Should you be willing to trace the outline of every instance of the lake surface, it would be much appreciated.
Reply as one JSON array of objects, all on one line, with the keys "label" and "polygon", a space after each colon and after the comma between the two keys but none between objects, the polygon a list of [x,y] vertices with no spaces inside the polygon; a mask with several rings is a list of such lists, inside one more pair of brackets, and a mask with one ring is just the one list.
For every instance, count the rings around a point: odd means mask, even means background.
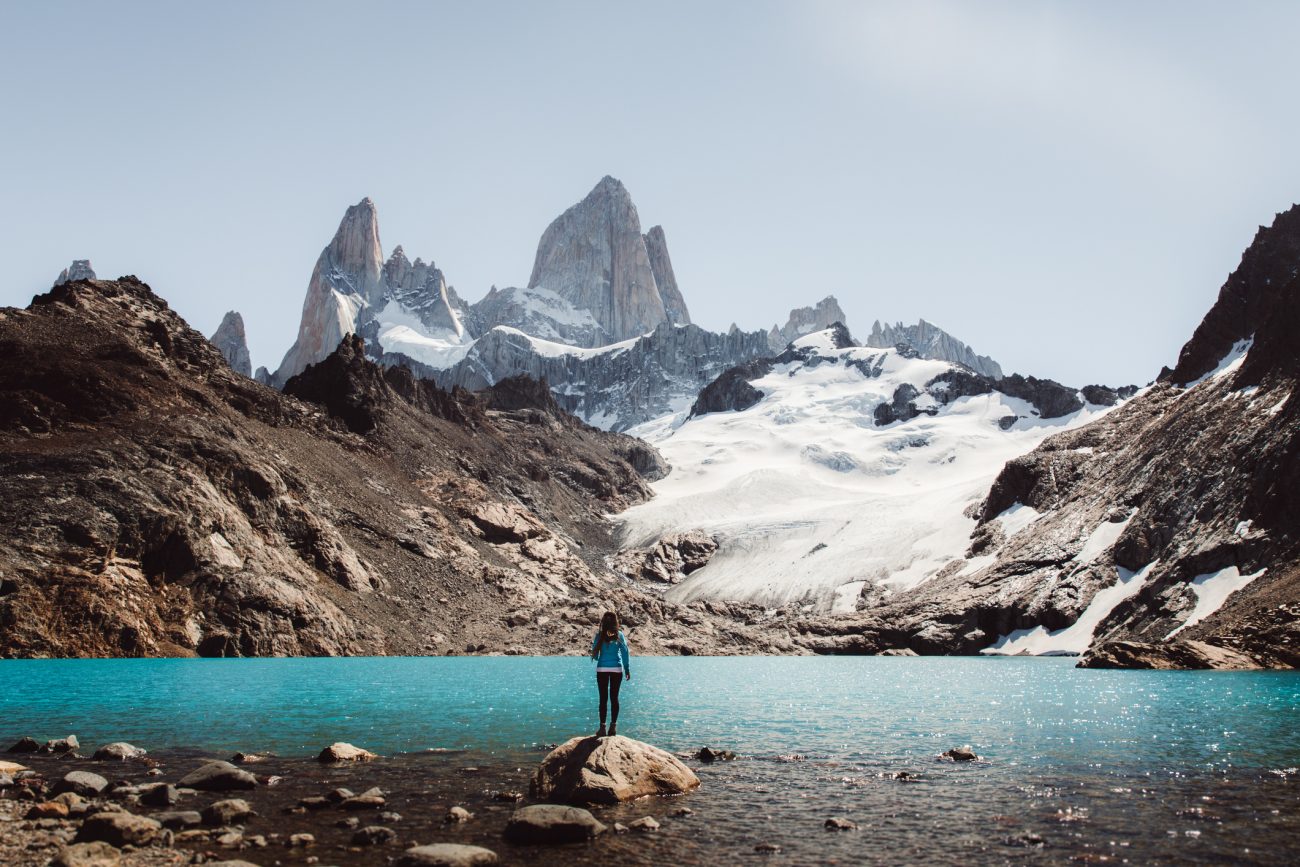
[{"label": "lake surface", "polygon": [[[672,802],[652,800],[603,812],[607,822],[654,814],[665,826],[652,836],[612,837],[564,852],[565,863],[727,863],[753,860],[755,843],[780,844],[772,863],[1059,863],[1082,859],[1140,863],[1294,863],[1300,856],[1300,672],[1136,672],[1079,670],[1066,658],[633,658],[633,680],[623,686],[619,732],[683,754],[707,745],[735,750],[743,759],[701,767],[701,790]],[[510,862],[546,863],[554,850],[512,849],[498,838],[508,808],[491,801],[495,789],[522,788],[546,745],[595,731],[595,690],[591,662],[583,658],[423,658],[224,660],[0,660],[0,739],[78,735],[85,751],[108,741],[127,740],[179,767],[199,754],[223,757],[236,750],[273,752],[288,782],[278,798],[307,795],[350,774],[387,789],[405,817],[402,845],[456,839],[490,846]],[[366,747],[387,757],[365,768],[325,773],[308,758],[338,739]],[[458,801],[483,811],[483,821],[455,833],[440,827],[441,810]],[[381,864],[397,850],[330,854],[338,863]],[[986,760],[960,764],[936,760],[938,753],[968,743]],[[820,827],[830,815],[851,818],[861,830],[835,834]],[[896,781],[899,770],[919,776],[917,783]],[[693,815],[669,818],[683,803]]]}]

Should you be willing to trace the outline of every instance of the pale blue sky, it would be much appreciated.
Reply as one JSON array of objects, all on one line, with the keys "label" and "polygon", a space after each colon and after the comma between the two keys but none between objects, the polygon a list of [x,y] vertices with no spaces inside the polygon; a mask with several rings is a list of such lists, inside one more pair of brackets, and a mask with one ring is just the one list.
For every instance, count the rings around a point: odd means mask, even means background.
[{"label": "pale blue sky", "polygon": [[274,367],[293,339],[310,270],[347,206],[368,195],[378,203],[384,245],[435,260],[466,299],[527,281],[538,239],[546,224],[608,173],[627,183],[646,227],[664,225],[679,281],[695,320],[708,327],[768,327],[793,308],[835,293],[861,336],[875,319],[932,320],[1011,369],[1080,384],[1146,382],[1175,357],[1259,225],[1300,198],[1300,117],[1294,47],[1300,16],[1297,3],[1085,2],[295,3],[5,3],[0,6],[1,304],[24,305],[72,259],[90,257],[101,276],[137,273],[206,334],[231,307],[245,314],[254,362]]}]

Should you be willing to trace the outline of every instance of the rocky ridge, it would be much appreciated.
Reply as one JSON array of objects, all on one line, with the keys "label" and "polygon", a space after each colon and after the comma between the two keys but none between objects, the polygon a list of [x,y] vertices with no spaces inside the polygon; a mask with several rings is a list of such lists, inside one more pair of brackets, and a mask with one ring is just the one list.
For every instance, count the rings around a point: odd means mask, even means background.
[{"label": "rocky ridge", "polygon": [[592,429],[561,412],[525,406],[529,388],[500,383],[500,396],[441,389],[401,368],[380,369],[355,337],[287,383],[285,395],[234,373],[219,350],[185,323],[142,282],[131,279],[67,283],[21,309],[0,310],[0,341],[12,363],[0,370],[0,472],[6,484],[0,552],[0,654],[9,656],[300,655],[478,652],[584,652],[590,626],[605,605],[616,604],[645,652],[728,652],[728,648],[796,651],[783,627],[763,626],[744,605],[674,606],[611,575],[603,562],[614,550],[605,516],[649,495],[640,469],[654,473],[655,458],[641,442]]},{"label": "rocky ridge", "polygon": [[74,260],[69,267],[63,269],[54,281],[53,286],[57,287],[66,283],[81,280],[93,280],[97,278],[89,260]]},{"label": "rocky ridge", "polygon": [[1002,367],[990,357],[978,355],[966,344],[922,318],[916,325],[908,326],[900,322],[892,325],[875,321],[864,345],[876,348],[889,348],[900,344],[909,346],[923,357],[959,363],[992,380],[1003,379]]},{"label": "rocky ridge", "polygon": [[812,306],[792,309],[784,326],[774,325],[768,334],[769,349],[776,353],[783,351],[790,343],[805,335],[824,330],[836,323],[844,323],[848,320],[833,294],[823,299]]}]

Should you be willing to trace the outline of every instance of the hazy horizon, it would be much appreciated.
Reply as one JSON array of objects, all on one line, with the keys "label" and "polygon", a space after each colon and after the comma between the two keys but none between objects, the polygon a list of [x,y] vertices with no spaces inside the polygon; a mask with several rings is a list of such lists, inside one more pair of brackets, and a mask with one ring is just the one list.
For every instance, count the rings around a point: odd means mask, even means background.
[{"label": "hazy horizon", "polygon": [[434,260],[468,302],[497,286],[526,285],[540,233],[607,173],[627,184],[645,229],[662,224],[692,320],[710,329],[765,329],[831,293],[839,299],[855,337],[864,339],[873,320],[935,323],[1010,370],[1080,385],[1146,383],[1174,359],[1254,235],[1300,196],[1288,42],[1300,9],[1284,3],[1146,3],[1132,7],[1050,3],[668,3],[649,11],[594,3],[457,5],[388,2],[374,11],[340,3],[225,4],[221,7],[53,2],[3,12],[6,138],[0,235],[11,271],[0,304],[24,306],[75,258],[90,258],[101,278],[136,273],[202,332],[211,334],[228,308],[244,314],[254,364],[276,368],[292,341],[312,266],[348,206],[369,195],[377,203],[385,256],[400,243],[410,256]]}]

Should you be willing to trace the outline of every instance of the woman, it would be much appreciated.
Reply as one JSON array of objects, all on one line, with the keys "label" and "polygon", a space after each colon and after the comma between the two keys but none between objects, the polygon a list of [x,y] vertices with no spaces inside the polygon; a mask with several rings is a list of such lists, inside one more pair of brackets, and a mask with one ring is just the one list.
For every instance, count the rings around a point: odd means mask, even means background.
[{"label": "woman", "polygon": [[[619,710],[619,689],[623,679],[630,680],[629,652],[624,634],[620,630],[616,612],[608,611],[603,615],[600,626],[591,646],[591,657],[597,664],[596,672],[599,695],[599,711],[600,725],[595,737],[615,736]],[[607,703],[613,707],[607,734],[605,727]]]}]

